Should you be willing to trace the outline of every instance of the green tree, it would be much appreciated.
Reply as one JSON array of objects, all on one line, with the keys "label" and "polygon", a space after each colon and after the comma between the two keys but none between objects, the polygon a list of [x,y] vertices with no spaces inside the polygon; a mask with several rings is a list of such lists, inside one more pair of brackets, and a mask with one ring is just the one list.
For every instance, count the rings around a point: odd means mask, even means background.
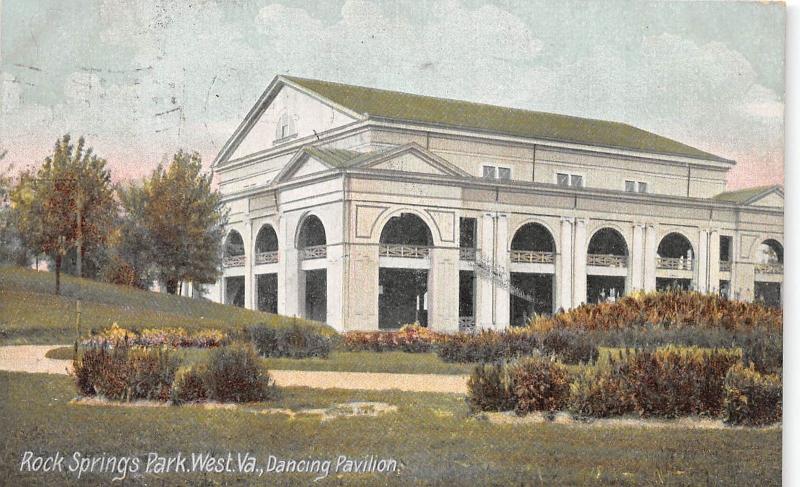
[{"label": "green tree", "polygon": [[[13,171],[13,165],[8,165],[0,175],[0,263],[26,266],[30,264],[31,260],[30,254],[18,231],[17,218],[17,214],[15,210],[11,205],[10,194],[14,184]],[[0,160],[4,159],[6,151],[0,149]]]},{"label": "green tree", "polygon": [[198,152],[188,153],[181,150],[176,153],[168,166],[159,165],[143,183],[144,201],[141,217],[148,236],[151,253],[151,261],[156,269],[157,277],[165,282],[168,293],[175,294],[181,282],[212,283],[217,279],[221,265],[223,229],[228,216],[224,210],[219,192],[212,189],[211,174],[202,174],[202,162]]},{"label": "green tree", "polygon": [[118,195],[122,211],[117,227],[116,243],[112,251],[113,255],[110,261],[106,277],[109,281],[121,284],[127,284],[146,289],[155,277],[152,261],[153,249],[145,216],[148,195],[142,184],[132,182],[118,188]]},{"label": "green tree", "polygon": [[11,192],[11,199],[17,218],[19,233],[33,252],[48,255],[54,263],[56,280],[55,291],[60,294],[60,275],[65,255],[75,248],[78,273],[81,276],[80,263],[88,252],[102,249],[110,233],[117,209],[110,173],[106,168],[106,161],[94,154],[91,148],[86,148],[84,137],[79,138],[77,145],[72,145],[69,134],[57,139],[53,152],[36,171],[26,170],[21,173],[17,184]]}]

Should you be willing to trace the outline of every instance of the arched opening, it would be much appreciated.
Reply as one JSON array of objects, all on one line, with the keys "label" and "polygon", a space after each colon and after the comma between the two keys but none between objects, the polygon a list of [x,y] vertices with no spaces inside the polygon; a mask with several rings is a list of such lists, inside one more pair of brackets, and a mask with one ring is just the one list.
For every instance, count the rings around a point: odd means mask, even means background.
[{"label": "arched opening", "polygon": [[429,262],[428,260],[433,242],[431,230],[422,218],[413,213],[404,212],[390,218],[381,230],[379,250],[380,267],[379,272],[379,329],[393,329],[409,323],[418,323],[427,327]]},{"label": "arched opening", "polygon": [[[223,267],[228,268],[236,268],[245,266],[245,251],[244,242],[240,234],[236,230],[231,230],[226,237],[223,247]],[[242,307],[245,305],[245,285],[244,276],[226,276],[224,280],[225,303],[231,305]]]},{"label": "arched opening", "polygon": [[[302,221],[298,237],[298,247],[302,270],[302,295],[304,299],[304,316],[309,319],[322,322],[326,321],[327,313],[327,274],[324,260],[327,256],[327,243],[325,229],[320,219],[314,215],[309,215]],[[321,259],[316,262],[304,262],[317,260]]]},{"label": "arched opening", "polygon": [[512,326],[524,326],[534,314],[551,314],[553,310],[554,282],[555,241],[550,231],[542,224],[532,222],[524,225],[517,230],[512,238],[510,257],[512,263],[510,300],[511,322]]},{"label": "arched opening", "polygon": [[768,306],[776,307],[780,307],[782,303],[782,285],[783,263],[783,246],[777,241],[773,239],[769,239],[762,242],[756,250],[755,263],[754,299]]},{"label": "arched opening", "polygon": [[694,250],[688,238],[678,232],[672,232],[663,237],[658,246],[656,268],[664,275],[656,277],[656,290],[678,289],[687,290],[692,289],[692,273],[694,269]]},{"label": "arched opening", "polygon": [[613,228],[606,227],[600,229],[593,234],[589,242],[587,250],[587,302],[592,303],[607,301],[614,301],[625,294],[626,287],[628,256],[628,248],[624,237],[619,231]]},{"label": "arched opening", "polygon": [[[278,275],[276,271],[271,272],[263,272],[256,274],[256,285],[257,307],[259,310],[271,313],[277,313],[278,301]],[[274,229],[271,225],[267,224],[261,227],[257,234],[255,246],[255,265],[263,265],[276,264],[279,259],[279,247],[277,235]],[[264,269],[264,267],[259,267],[259,269]]]}]

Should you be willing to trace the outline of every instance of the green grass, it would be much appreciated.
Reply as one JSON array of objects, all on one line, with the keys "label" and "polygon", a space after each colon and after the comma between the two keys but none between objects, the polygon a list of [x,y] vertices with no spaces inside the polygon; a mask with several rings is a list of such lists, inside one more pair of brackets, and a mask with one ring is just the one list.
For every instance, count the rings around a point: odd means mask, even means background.
[{"label": "green grass", "polygon": [[[276,315],[213,303],[209,301],[146,291],[63,275],[61,296],[54,295],[54,277],[52,273],[14,267],[0,267],[0,344],[29,343],[69,343],[75,340],[75,302],[79,297],[82,301],[81,327],[85,335],[92,329],[99,331],[116,322],[119,326],[132,329],[167,327],[183,327],[187,329],[214,328],[222,330],[229,330],[256,323],[266,323],[273,326],[281,326],[290,323],[292,319]],[[323,327],[326,333],[333,333],[332,329],[323,325],[313,325]]]},{"label": "green grass", "polygon": [[[242,411],[208,410],[195,407],[137,408],[92,407],[67,404],[76,394],[69,377],[36,374],[0,373],[0,429],[5,433],[0,452],[0,477],[9,485],[108,485],[111,477],[91,474],[78,481],[72,473],[31,474],[19,471],[21,455],[27,450],[52,454],[57,451],[68,457],[78,450],[84,455],[136,455],[143,459],[151,451],[163,454],[210,452],[217,454],[249,452],[263,462],[269,454],[297,459],[374,455],[397,459],[402,469],[397,475],[367,474],[333,475],[321,484],[352,484],[593,485],[781,485],[781,430],[737,429],[708,430],[595,427],[543,424],[496,425],[470,416],[462,397],[452,395],[394,392],[320,391],[301,388],[282,389],[282,397],[269,405],[295,409],[326,406],[356,400],[383,401],[397,406],[400,411],[379,417],[351,417],[322,422],[314,416],[259,415]],[[312,477],[302,474],[267,474],[261,479],[238,473],[208,474],[146,475],[127,479],[123,485],[242,485],[253,482],[264,485],[309,484]]]},{"label": "green grass", "polygon": [[[334,351],[327,359],[313,358],[301,359],[279,358],[265,358],[264,362],[268,369],[285,370],[375,372],[414,374],[470,374],[475,364],[455,364],[443,362],[435,353],[376,352],[340,352]],[[185,363],[191,363],[199,360],[209,352],[203,349],[184,349],[177,351],[183,358]],[[73,359],[73,347],[58,347],[47,352],[46,357],[54,359],[69,360]]]}]

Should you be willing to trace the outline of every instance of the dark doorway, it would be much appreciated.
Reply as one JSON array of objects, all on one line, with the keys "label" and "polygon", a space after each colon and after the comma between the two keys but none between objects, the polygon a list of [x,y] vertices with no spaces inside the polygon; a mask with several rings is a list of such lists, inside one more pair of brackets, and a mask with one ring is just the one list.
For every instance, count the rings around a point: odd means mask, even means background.
[{"label": "dark doorway", "polygon": [[587,277],[587,303],[591,304],[618,299],[625,294],[625,277],[619,276],[611,276],[591,275]]},{"label": "dark doorway", "polygon": [[781,283],[777,282],[760,282],[756,281],[754,286],[755,296],[755,301],[770,307],[781,308]]},{"label": "dark doorway", "polygon": [[475,284],[475,275],[473,271],[459,271],[459,318],[472,318],[474,324],[474,306]]},{"label": "dark doorway", "polygon": [[277,273],[272,273],[266,274],[257,275],[257,282],[258,310],[270,313],[277,314],[278,304],[278,284]]},{"label": "dark doorway", "polygon": [[656,290],[658,291],[677,290],[675,289],[687,291],[691,289],[692,285],[691,279],[669,278],[656,278]]},{"label": "dark doorway", "polygon": [[245,278],[241,275],[236,277],[229,277],[225,278],[225,304],[241,307],[244,307],[245,301]]},{"label": "dark doorway", "polygon": [[427,326],[427,307],[426,302],[428,271],[423,269],[412,269],[380,268],[379,273],[379,329],[391,329],[398,328],[403,325],[418,322],[423,326]]},{"label": "dark doorway", "polygon": [[518,296],[512,290],[510,298],[511,316],[511,326],[525,326],[534,314],[551,314],[553,306],[553,274],[523,273],[511,273],[511,286],[525,296]]},{"label": "dark doorway", "polygon": [[308,319],[321,322],[325,322],[327,313],[327,278],[325,269],[315,270],[305,271],[305,317]]}]

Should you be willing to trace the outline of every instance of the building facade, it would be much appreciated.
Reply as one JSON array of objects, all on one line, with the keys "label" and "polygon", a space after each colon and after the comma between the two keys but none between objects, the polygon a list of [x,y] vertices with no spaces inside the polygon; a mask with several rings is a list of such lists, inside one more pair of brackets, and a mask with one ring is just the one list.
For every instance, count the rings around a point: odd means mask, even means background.
[{"label": "building facade", "polygon": [[212,300],[323,321],[340,330],[390,329],[416,321],[444,331],[467,327],[498,328],[524,323],[529,316],[619,297],[632,291],[682,287],[780,306],[783,275],[783,190],[776,186],[726,192],[725,177],[734,162],[624,124],[435,98],[306,79],[279,76],[274,79],[222,149],[213,165],[229,216],[222,278],[209,291]]}]

